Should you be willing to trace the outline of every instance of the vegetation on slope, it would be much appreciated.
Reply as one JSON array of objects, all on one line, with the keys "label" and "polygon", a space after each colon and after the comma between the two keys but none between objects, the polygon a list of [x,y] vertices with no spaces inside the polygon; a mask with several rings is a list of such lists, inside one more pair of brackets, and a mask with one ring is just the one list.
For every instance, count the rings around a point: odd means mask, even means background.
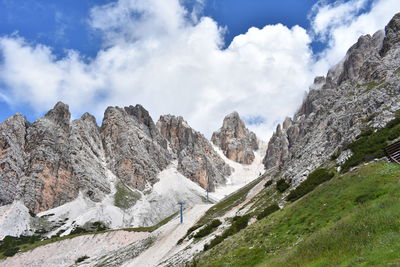
[{"label": "vegetation on slope", "polygon": [[207,244],[204,245],[204,249],[205,251],[210,249],[220,243],[225,239],[237,233],[248,226],[249,218],[250,220],[250,215],[246,215],[244,216],[236,216],[232,219],[232,223],[230,227],[223,232],[222,235],[218,235],[212,240]]},{"label": "vegetation on slope", "polygon": [[277,190],[275,186],[267,186],[252,199],[248,205],[250,205],[250,208],[248,212],[252,217],[257,217],[266,209],[271,206],[278,205],[276,204],[282,202],[282,197],[283,199],[282,193],[281,193]]},{"label": "vegetation on slope", "polygon": [[215,219],[212,221],[204,227],[194,235],[194,238],[202,238],[209,235],[211,233],[219,227],[222,223],[220,220],[216,219]]},{"label": "vegetation on slope", "polygon": [[202,266],[366,266],[400,264],[400,208],[398,204],[400,200],[400,166],[395,164],[381,162],[367,165],[357,170],[334,178],[322,184],[313,191],[297,201],[251,225],[207,251],[202,253],[195,261],[195,265]]},{"label": "vegetation on slope", "polygon": [[116,185],[116,190],[117,190],[114,196],[114,205],[122,209],[128,209],[134,205],[141,198],[141,194],[139,192],[135,191],[132,190],[123,183],[120,180]]},{"label": "vegetation on slope", "polygon": [[[223,216],[224,214],[232,208],[243,202],[250,190],[262,180],[266,176],[260,176],[260,177],[232,194],[216,204],[205,213],[205,214],[198,222],[193,228],[198,228],[215,218]],[[192,228],[188,231],[193,230]]]},{"label": "vegetation on slope", "polygon": [[199,220],[196,224],[189,228],[185,236],[181,238],[178,242],[178,244],[182,243],[186,238],[191,238],[193,237],[192,233],[207,224],[211,223],[215,218],[222,217],[227,212],[244,201],[246,197],[250,190],[264,179],[266,175],[263,175],[258,178],[247,185],[228,196],[210,208]]},{"label": "vegetation on slope", "polygon": [[324,168],[319,168],[321,169],[317,169],[308,175],[307,179],[300,184],[300,185],[290,192],[290,193],[286,198],[287,201],[291,201],[292,202],[302,197],[308,193],[312,191],[319,185],[333,178],[334,174],[333,172],[329,172],[328,170]]},{"label": "vegetation on slope", "polygon": [[285,179],[282,179],[278,180],[276,184],[276,188],[279,192],[283,193],[284,192],[290,187],[290,185]]},{"label": "vegetation on slope", "polygon": [[266,208],[261,212],[257,215],[257,219],[260,220],[279,210],[280,210],[280,207],[276,204],[272,204],[274,205],[269,206]]},{"label": "vegetation on slope", "polygon": [[75,262],[75,263],[79,263],[84,261],[90,258],[89,256],[85,255],[86,256],[79,257]]},{"label": "vegetation on slope", "polygon": [[382,149],[388,145],[390,141],[394,140],[400,136],[400,110],[396,114],[396,118],[391,121],[383,128],[374,132],[372,129],[368,129],[361,134],[357,140],[349,144],[348,148],[352,150],[353,154],[347,161],[343,164],[342,169],[344,172],[349,170],[350,168],[359,164],[363,162],[369,161],[376,158],[380,158],[385,156]]},{"label": "vegetation on slope", "polygon": [[15,255],[19,250],[21,245],[30,244],[32,244],[38,241],[39,241],[39,237],[35,236],[24,236],[18,237],[20,238],[10,236],[6,236],[0,243],[0,255],[2,255],[8,257]]}]

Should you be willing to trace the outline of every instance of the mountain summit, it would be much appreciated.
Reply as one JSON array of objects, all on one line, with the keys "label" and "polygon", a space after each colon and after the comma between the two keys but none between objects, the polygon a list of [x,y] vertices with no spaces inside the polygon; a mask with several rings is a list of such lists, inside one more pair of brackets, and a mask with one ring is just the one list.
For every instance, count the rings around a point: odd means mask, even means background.
[{"label": "mountain summit", "polygon": [[214,144],[222,150],[225,155],[230,159],[239,163],[246,164],[251,164],[254,159],[254,151],[258,149],[258,144],[256,135],[252,132],[247,129],[244,123],[237,112],[233,112],[226,116],[223,121],[223,125],[218,131],[214,132],[211,139]]}]

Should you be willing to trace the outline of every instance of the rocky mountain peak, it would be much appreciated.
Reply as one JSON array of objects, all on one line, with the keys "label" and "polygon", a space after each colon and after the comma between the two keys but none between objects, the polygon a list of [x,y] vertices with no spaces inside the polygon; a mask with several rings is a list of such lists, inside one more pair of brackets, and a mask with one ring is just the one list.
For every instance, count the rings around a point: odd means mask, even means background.
[{"label": "rocky mountain peak", "polygon": [[181,116],[165,115],[160,117],[159,121],[157,123],[157,127],[162,136],[166,138],[169,142],[171,147],[174,151],[176,157],[178,161],[178,170],[191,180],[196,182],[204,188],[213,191],[217,184],[225,184],[225,178],[231,174],[231,169],[214,150],[209,141],[200,133],[192,129],[186,121]]},{"label": "rocky mountain peak", "polygon": [[138,105],[123,108],[117,107],[109,107],[106,109],[101,128],[102,139],[106,155],[109,159],[109,168],[128,185],[135,189],[144,190],[147,184],[151,185],[157,182],[157,174],[168,166],[171,160],[171,156],[168,150],[166,139],[160,135],[154,124],[148,112],[142,106]]},{"label": "rocky mountain peak", "polygon": [[391,20],[385,28],[385,37],[383,41],[382,49],[380,50],[380,54],[383,58],[391,48],[392,47],[397,44],[400,43],[400,34],[399,36],[400,28],[400,13],[397,13]]},{"label": "rocky mountain peak", "polygon": [[[124,108],[127,113],[134,118],[142,125],[141,128],[145,130],[149,136],[153,138],[159,136],[159,134],[156,128],[156,126],[148,111],[142,106],[142,105],[138,104],[136,106],[132,106],[126,107]],[[166,149],[166,142],[164,142],[164,146]]]},{"label": "rocky mountain peak", "polygon": [[71,116],[68,105],[63,103],[64,102],[58,102],[54,107],[54,108],[50,110],[46,113],[44,117],[49,120],[63,127],[63,128],[67,128],[69,124]]},{"label": "rocky mountain peak", "polygon": [[247,129],[244,122],[240,118],[239,114],[237,112],[233,112],[226,116],[223,121],[223,125],[218,131],[214,132],[211,139],[214,144],[221,149],[228,158],[237,162],[244,164],[251,164],[254,159],[254,155],[253,151],[258,150],[258,144],[257,139],[255,134]]},{"label": "rocky mountain peak", "polygon": [[96,118],[94,116],[87,112],[85,112],[81,117],[82,120],[85,121],[91,121],[89,122],[96,124],[97,126]]},{"label": "rocky mountain peak", "polygon": [[[381,62],[381,57],[379,54],[379,50],[381,49],[384,36],[383,31],[378,31],[372,36],[368,34],[363,36],[359,37],[358,41],[348,50],[345,58],[343,64],[342,71],[338,78],[338,83],[339,85],[345,81],[350,80],[354,81],[359,80],[368,79],[371,75],[371,69],[376,67]],[[377,78],[381,78],[385,74],[377,73],[376,72]],[[370,61],[368,65],[365,64],[366,61]]]},{"label": "rocky mountain peak", "polygon": [[162,135],[169,141],[172,148],[179,151],[188,146],[192,145],[197,141],[195,140],[199,135],[193,130],[181,116],[162,115],[157,123],[157,127]]},{"label": "rocky mountain peak", "polygon": [[240,138],[245,136],[246,134],[246,128],[244,123],[240,118],[239,113],[235,111],[226,116],[223,121],[223,125],[222,127],[231,137],[236,138]]},{"label": "rocky mountain peak", "polygon": [[124,108],[127,113],[132,116],[136,118],[141,122],[147,126],[147,127],[151,128],[155,125],[148,111],[141,105],[137,104],[136,106],[132,106],[126,107]]}]

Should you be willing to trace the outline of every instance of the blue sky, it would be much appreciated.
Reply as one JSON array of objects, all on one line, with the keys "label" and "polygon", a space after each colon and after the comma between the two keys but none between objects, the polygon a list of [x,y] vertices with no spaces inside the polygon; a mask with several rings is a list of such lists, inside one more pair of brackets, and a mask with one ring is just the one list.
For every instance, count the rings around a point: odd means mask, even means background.
[{"label": "blue sky", "polygon": [[[387,21],[369,27],[356,20],[364,14],[373,17],[383,16],[379,10],[385,10],[386,20],[397,11],[393,0],[364,0],[330,1],[293,0],[189,0],[182,2],[171,0],[171,10],[160,11],[142,5],[147,2],[123,0],[118,1],[110,0],[0,0],[0,38],[7,42],[9,50],[0,48],[0,69],[6,70],[0,75],[0,121],[17,112],[23,113],[32,121],[46,111],[54,100],[72,101],[65,92],[74,88],[49,88],[49,92],[37,86],[30,88],[29,71],[17,73],[25,65],[22,58],[16,58],[15,54],[22,54],[23,48],[31,48],[27,55],[31,64],[38,68],[38,77],[49,70],[64,66],[55,72],[63,77],[54,84],[66,84],[64,80],[75,79],[74,86],[85,88],[91,92],[86,100],[78,105],[70,104],[75,117],[84,112],[84,106],[98,117],[105,105],[126,105],[125,100],[109,97],[113,93],[130,94],[123,90],[127,85],[114,82],[118,73],[104,81],[85,79],[85,85],[77,77],[88,74],[88,69],[98,67],[99,51],[112,54],[110,51],[129,43],[134,51],[140,51],[144,42],[158,38],[151,35],[151,31],[157,32],[161,30],[172,36],[187,36],[188,31],[201,31],[203,25],[207,25],[205,35],[209,34],[218,44],[218,38],[224,38],[224,44],[216,52],[221,53],[230,46],[236,35],[245,34],[242,39],[238,38],[228,50],[236,55],[231,62],[238,62],[245,52],[254,56],[254,52],[241,49],[243,43],[254,45],[264,53],[273,53],[271,49],[264,48],[276,38],[277,43],[284,33],[293,39],[293,45],[304,46],[301,57],[293,60],[306,61],[303,68],[309,70],[300,81],[301,88],[294,92],[289,107],[280,111],[279,106],[270,109],[263,107],[248,110],[245,105],[251,106],[254,98],[279,96],[279,81],[259,89],[258,84],[245,90],[253,92],[240,99],[235,98],[243,93],[239,91],[230,97],[228,102],[222,100],[210,106],[210,114],[215,114],[215,105],[219,106],[217,119],[233,110],[238,110],[245,117],[258,119],[248,121],[257,125],[265,123],[268,129],[273,128],[272,124],[293,112],[300,101],[312,76],[319,71],[323,71],[344,54],[347,48],[357,37],[354,33],[344,42],[343,47],[337,47],[337,38],[335,30],[357,28],[353,32],[368,33],[383,26]],[[191,106],[205,106],[188,97],[177,102],[186,102],[181,109],[165,106],[152,112],[151,107],[159,107],[163,99],[157,99],[158,92],[155,92],[154,99],[142,96],[143,92],[132,88],[133,101],[140,101],[156,116],[163,112],[179,113],[200,129],[206,131],[208,117],[199,117],[199,111],[189,112]],[[197,79],[213,76],[216,83],[192,90],[206,90],[207,94],[197,96],[205,98],[214,94],[218,97],[232,81],[226,78],[219,80],[223,75],[231,76],[231,73],[219,73],[220,70],[205,73],[198,71],[213,65],[208,61],[193,74],[193,80],[185,83],[190,84],[198,84]],[[193,21],[194,27],[180,26],[172,29],[157,24],[158,19],[173,23],[175,18],[180,16],[180,9],[184,8],[190,13],[195,6],[198,18],[211,17],[212,23]],[[151,14],[148,22],[130,17],[123,21],[118,16],[124,18],[125,10],[130,8]],[[159,44],[167,46],[171,40],[163,36],[156,40]],[[31,82],[46,87],[45,75]],[[194,55],[178,53],[179,63]],[[274,70],[259,68],[261,78],[264,73],[267,77]],[[33,98],[46,97],[48,92],[49,102],[29,99],[29,93]],[[70,59],[68,54],[72,49],[78,55],[75,61]],[[326,62],[314,62],[316,57],[326,57]],[[162,90],[171,93],[182,89],[168,88]],[[42,52],[37,46],[45,46],[50,52]],[[222,84],[219,88],[207,91],[214,84]],[[101,16],[109,16],[111,22],[102,21]],[[297,54],[290,49],[286,49],[281,53]],[[261,30],[247,33],[252,26]],[[282,24],[284,28],[274,26],[263,28],[267,25],[273,25]],[[138,86],[150,81],[135,81]],[[98,104],[94,102],[109,98],[106,102]],[[179,80],[170,86],[180,87]],[[220,27],[217,33],[212,28],[216,25]],[[142,60],[140,56],[135,56],[135,62]],[[244,78],[235,84],[246,83]],[[315,36],[326,36],[323,41]],[[73,72],[77,69],[82,70],[80,74]],[[172,73],[177,76],[187,72]],[[160,84],[165,84],[160,75]],[[269,134],[269,130],[259,131]],[[159,73],[164,70],[153,69]],[[43,61],[44,53],[48,58]],[[184,70],[190,69],[190,63]],[[117,86],[116,92],[110,92]],[[147,91],[156,90],[150,87]],[[291,27],[299,25],[299,29]],[[41,95],[35,95],[39,90]],[[80,65],[75,66],[76,60]],[[126,39],[128,35],[133,39]],[[129,71],[135,72],[138,68]],[[262,94],[256,95],[256,91]]]}]

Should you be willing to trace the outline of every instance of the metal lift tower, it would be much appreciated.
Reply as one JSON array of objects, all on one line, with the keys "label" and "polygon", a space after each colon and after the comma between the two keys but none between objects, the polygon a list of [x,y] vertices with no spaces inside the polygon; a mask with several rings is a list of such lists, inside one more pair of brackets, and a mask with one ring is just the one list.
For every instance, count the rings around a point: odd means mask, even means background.
[{"label": "metal lift tower", "polygon": [[182,225],[183,221],[183,205],[186,203],[182,202],[178,202],[178,205],[180,205],[180,222]]}]

